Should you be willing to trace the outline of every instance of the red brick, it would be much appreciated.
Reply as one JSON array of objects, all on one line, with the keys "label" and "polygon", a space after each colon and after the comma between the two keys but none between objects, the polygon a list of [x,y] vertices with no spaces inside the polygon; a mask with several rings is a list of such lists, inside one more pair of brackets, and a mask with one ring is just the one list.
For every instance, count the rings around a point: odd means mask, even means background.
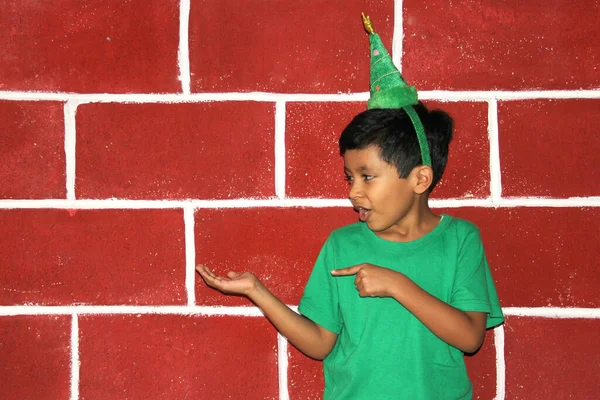
[{"label": "red brick", "polygon": [[0,46],[3,50],[0,72],[0,90],[27,90],[116,93],[129,92],[181,92],[177,56],[179,37],[179,0],[99,0],[82,5],[76,0],[23,2],[12,0],[5,4],[0,15]]},{"label": "red brick", "polygon": [[192,2],[190,14],[190,63],[192,92],[248,91],[325,93],[367,91],[369,79],[369,41],[362,27],[361,10],[371,16],[375,27],[390,50],[392,41],[394,2],[379,0],[370,1],[367,8],[364,1],[352,0],[345,1],[342,8],[338,3],[322,0],[291,2],[284,0],[259,1],[247,0],[208,0],[201,2]]},{"label": "red brick", "polygon": [[[206,265],[217,273],[223,275],[230,270],[239,272],[248,271],[254,272],[268,288],[286,304],[298,304],[319,251],[332,230],[357,220],[356,214],[349,208],[287,208],[283,209],[273,208],[230,209],[218,210],[199,210],[196,214],[196,263]],[[203,305],[250,305],[248,300],[235,296],[226,296],[206,286],[197,274],[196,297],[197,303]]]},{"label": "red brick", "polygon": [[264,318],[238,317],[212,317],[165,315],[117,316],[94,316],[80,317],[80,392],[82,400],[128,398],[156,398],[169,399],[200,398],[223,399],[276,399],[278,395],[277,346],[276,331]]},{"label": "red brick", "polygon": [[454,119],[454,127],[453,138],[450,145],[448,162],[442,178],[432,193],[432,198],[487,198],[490,194],[490,177],[489,166],[490,158],[489,143],[487,127],[488,123],[487,112],[488,108],[486,103],[450,103],[429,102],[425,104],[431,109],[441,109],[447,112]]},{"label": "red brick", "polygon": [[495,398],[496,392],[496,349],[494,343],[494,330],[488,330],[486,336],[483,346],[476,354],[465,357],[468,374],[473,386],[473,399],[487,399],[491,400]]},{"label": "red brick", "polygon": [[600,139],[597,134],[600,123],[600,100],[537,100],[533,101],[503,102],[499,103],[499,130],[502,176],[502,194],[506,196],[548,196],[555,197],[600,196],[600,167],[597,161],[597,156],[600,152]]},{"label": "red brick", "polygon": [[44,305],[99,304],[185,304],[185,265],[183,213],[178,210],[1,210],[0,215],[0,224],[3,228],[3,238],[0,242],[0,287],[4,288],[0,293],[0,304],[11,305],[31,303]]},{"label": "red brick", "polygon": [[134,199],[230,198],[243,197],[265,197],[274,195],[274,105],[269,103],[247,102],[217,103],[169,104],[90,104],[79,107],[77,117],[77,174],[76,189],[78,198],[103,198],[112,197]]},{"label": "red brick", "polygon": [[0,365],[0,397],[6,399],[68,399],[70,394],[70,317],[60,316],[11,316],[9,317],[0,317]]},{"label": "red brick", "polygon": [[[343,180],[343,161],[339,154],[338,140],[341,132],[354,116],[366,109],[365,103],[288,103],[287,107],[286,134],[287,160],[286,194],[291,197],[315,197],[346,198],[348,194],[348,186]],[[489,196],[489,145],[487,129],[487,105],[483,103],[449,103],[427,102],[427,106],[432,109],[440,108],[449,113],[455,120],[454,138],[451,143],[449,160],[444,177],[433,192],[434,198],[484,198]]]},{"label": "red brick", "polygon": [[338,140],[342,131],[355,115],[366,109],[366,104],[362,102],[358,103],[287,103],[286,111],[286,195],[290,197],[313,197],[346,198],[348,194],[348,185],[344,180],[343,160],[339,154]]},{"label": "red brick", "polygon": [[288,354],[289,358],[288,373],[288,390],[290,395],[290,399],[319,400],[323,398],[324,384],[323,362],[308,358],[290,344]]},{"label": "red brick", "polygon": [[597,397],[600,386],[598,382],[598,367],[600,363],[600,354],[596,345],[600,342],[600,321],[596,319],[556,319],[509,317],[506,323],[505,343],[506,363],[506,399],[592,399]]},{"label": "red brick", "polygon": [[596,43],[598,21],[600,17],[600,4],[593,0],[573,2],[525,2],[517,0],[507,0],[500,2],[494,0],[474,1],[433,1],[405,0],[403,4],[404,10],[404,72],[406,78],[420,89],[450,89],[479,90],[502,89],[508,90],[531,89],[567,89],[596,88],[600,86],[600,50]]},{"label": "red brick", "polygon": [[443,212],[470,220],[480,227],[486,252],[501,302],[503,307],[541,307],[545,306],[564,307],[599,307],[597,289],[600,285],[597,269],[599,264],[596,246],[600,241],[600,209],[596,208],[461,208],[435,211]]},{"label": "red brick", "polygon": [[2,164],[0,164],[0,198],[9,199],[64,198],[66,194],[65,174],[64,121],[63,104],[56,102],[42,102],[0,101],[0,149],[2,149]]}]

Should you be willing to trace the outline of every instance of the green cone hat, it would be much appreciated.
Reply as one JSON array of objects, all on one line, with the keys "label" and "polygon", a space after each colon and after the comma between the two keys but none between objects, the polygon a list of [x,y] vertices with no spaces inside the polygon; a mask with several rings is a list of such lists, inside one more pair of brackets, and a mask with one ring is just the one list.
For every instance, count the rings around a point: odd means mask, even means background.
[{"label": "green cone hat", "polygon": [[370,98],[367,104],[367,109],[388,108],[402,108],[406,112],[414,126],[419,142],[423,164],[431,167],[431,161],[429,148],[424,129],[421,121],[416,112],[412,106],[418,104],[418,95],[415,87],[408,85],[394,64],[387,50],[384,46],[378,34],[374,32],[369,17],[362,14],[363,22],[365,29],[369,34],[370,46]]}]

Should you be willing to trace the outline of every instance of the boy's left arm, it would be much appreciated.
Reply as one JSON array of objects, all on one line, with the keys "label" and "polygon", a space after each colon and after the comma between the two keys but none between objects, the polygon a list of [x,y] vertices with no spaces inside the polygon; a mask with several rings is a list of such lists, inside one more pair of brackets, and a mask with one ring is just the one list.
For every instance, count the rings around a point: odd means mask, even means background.
[{"label": "boy's left arm", "polygon": [[337,276],[355,275],[355,285],[361,297],[393,297],[425,325],[431,331],[442,340],[466,353],[472,353],[478,350],[484,340],[486,328],[486,312],[466,312],[458,309],[438,299],[422,289],[410,279],[402,273],[370,264],[361,264],[355,266],[332,271],[332,275]]}]

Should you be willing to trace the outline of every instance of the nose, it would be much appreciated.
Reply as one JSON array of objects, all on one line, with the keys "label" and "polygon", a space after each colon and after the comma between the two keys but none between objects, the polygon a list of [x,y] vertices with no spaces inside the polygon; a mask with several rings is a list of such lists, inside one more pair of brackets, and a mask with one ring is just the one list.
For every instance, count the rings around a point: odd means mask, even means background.
[{"label": "nose", "polygon": [[363,192],[360,183],[355,180],[351,182],[348,198],[352,201],[361,197],[362,197]]}]

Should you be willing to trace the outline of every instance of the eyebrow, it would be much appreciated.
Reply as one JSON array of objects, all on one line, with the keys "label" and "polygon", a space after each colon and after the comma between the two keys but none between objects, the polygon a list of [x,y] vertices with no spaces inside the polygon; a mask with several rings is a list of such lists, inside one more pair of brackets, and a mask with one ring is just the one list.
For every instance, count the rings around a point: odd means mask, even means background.
[{"label": "eyebrow", "polygon": [[[365,165],[363,165],[359,167],[358,170],[362,172],[369,170],[369,167]],[[344,171],[348,172],[351,170],[346,166],[344,166]]]}]

